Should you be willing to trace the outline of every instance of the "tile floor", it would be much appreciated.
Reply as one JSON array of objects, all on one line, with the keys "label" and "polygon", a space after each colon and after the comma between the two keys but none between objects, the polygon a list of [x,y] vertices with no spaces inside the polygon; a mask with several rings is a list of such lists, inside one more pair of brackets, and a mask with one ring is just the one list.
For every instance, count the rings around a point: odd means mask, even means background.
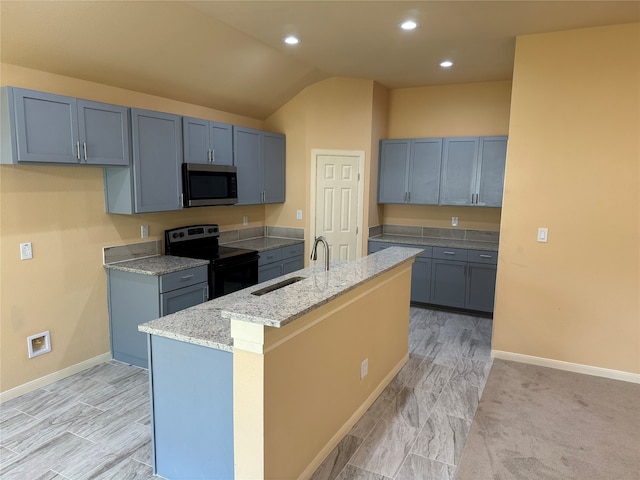
[{"label": "tile floor", "polygon": [[[410,359],[371,407],[314,474],[313,480],[340,479],[452,480],[491,364],[490,345],[492,323],[490,319],[412,307],[409,339]],[[147,370],[111,361],[4,403],[0,408],[0,478],[21,480],[152,479]]]}]

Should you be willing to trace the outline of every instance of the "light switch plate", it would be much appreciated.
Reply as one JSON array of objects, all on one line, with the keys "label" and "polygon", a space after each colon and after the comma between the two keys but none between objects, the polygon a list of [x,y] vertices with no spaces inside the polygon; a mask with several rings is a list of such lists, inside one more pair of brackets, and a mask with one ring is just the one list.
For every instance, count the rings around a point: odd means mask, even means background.
[{"label": "light switch plate", "polygon": [[296,219],[298,220],[302,220],[302,210],[297,210],[296,213]]},{"label": "light switch plate", "polygon": [[20,246],[20,250],[21,260],[25,260],[32,259],[33,257],[32,246],[31,242],[26,242],[28,243],[21,243]]},{"label": "light switch plate", "polygon": [[537,239],[538,242],[547,243],[548,241],[548,228],[538,228],[538,232]]}]

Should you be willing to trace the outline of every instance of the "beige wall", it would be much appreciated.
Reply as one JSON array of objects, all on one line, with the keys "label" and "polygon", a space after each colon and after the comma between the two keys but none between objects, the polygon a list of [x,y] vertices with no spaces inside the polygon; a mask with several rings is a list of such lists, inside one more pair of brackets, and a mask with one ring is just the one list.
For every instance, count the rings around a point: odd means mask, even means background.
[{"label": "beige wall", "polygon": [[[634,373],[640,373],[640,196],[640,23],[521,37],[517,40],[510,123],[504,206],[502,216],[494,326],[493,349]],[[537,227],[549,227],[548,243],[536,243]]]},{"label": "beige wall", "polygon": [[[241,228],[243,215],[249,215],[250,226],[264,225],[264,207],[207,207],[175,212],[129,216],[105,214],[102,169],[94,167],[54,166],[23,166],[1,165],[0,173],[0,391],[4,391],[108,352],[109,346],[106,275],[102,265],[101,247],[140,241],[140,224],[150,225],[150,238],[161,238],[164,229],[200,222],[217,222],[225,229]],[[83,98],[217,120],[261,129],[259,121],[197,106],[5,64],[0,72],[2,85],[10,85]],[[32,359],[27,356],[27,336],[46,330],[51,332],[52,352]],[[20,261],[18,244],[32,241],[34,258],[28,261]]]},{"label": "beige wall", "polygon": [[[310,231],[311,185],[311,149],[360,150],[365,152],[365,188],[364,210],[365,233],[372,208],[377,209],[377,204],[370,205],[369,189],[372,181],[370,173],[376,171],[375,182],[377,182],[377,139],[373,136],[384,130],[385,119],[379,119],[386,115],[386,92],[369,80],[345,78],[332,78],[309,86],[265,121],[265,128],[285,131],[287,136],[287,202],[282,205],[266,207],[266,222],[271,225],[301,227],[301,221],[308,235]],[[298,208],[304,212],[303,221],[295,220]],[[364,252],[366,250],[366,233],[363,237]],[[372,150],[375,143],[375,156]]]},{"label": "beige wall", "polygon": [[[236,478],[249,479],[284,479],[309,478],[325,457],[351,428],[392,379],[408,358],[409,303],[412,258],[406,262],[325,304],[282,328],[271,328],[232,320],[232,332],[236,345],[243,345],[242,341],[264,348],[264,355],[238,349],[234,350],[234,439]],[[368,375],[360,380],[360,365],[368,357]],[[320,284],[323,280],[321,274],[317,280]]]},{"label": "beige wall", "polygon": [[[399,89],[391,90],[389,102],[388,134],[385,138],[407,138],[508,135],[511,86],[511,81],[494,82]],[[500,208],[494,208],[421,206],[411,205],[384,205],[382,212],[383,222],[387,224],[451,227],[451,216],[459,217],[459,228],[499,231],[500,221]]]}]

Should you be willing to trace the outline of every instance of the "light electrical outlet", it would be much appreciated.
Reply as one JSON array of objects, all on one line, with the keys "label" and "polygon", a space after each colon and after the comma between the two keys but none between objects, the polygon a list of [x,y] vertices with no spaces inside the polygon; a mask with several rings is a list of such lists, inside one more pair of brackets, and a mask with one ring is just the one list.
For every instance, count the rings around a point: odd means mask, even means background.
[{"label": "light electrical outlet", "polygon": [[246,216],[243,216],[243,225],[247,226],[249,222],[248,220],[248,216],[244,215]]},{"label": "light electrical outlet", "polygon": [[20,246],[20,250],[21,260],[25,260],[32,259],[33,257],[32,245],[30,241],[26,243],[21,243]]},{"label": "light electrical outlet", "polygon": [[368,375],[368,357],[362,361],[361,366],[360,378],[361,380]]},{"label": "light electrical outlet", "polygon": [[298,220],[302,220],[302,210],[297,210],[296,213],[296,219]]},{"label": "light electrical outlet", "polygon": [[544,228],[540,227],[542,228],[538,228],[537,241],[543,243],[549,242],[548,241],[548,228]]},{"label": "light electrical outlet", "polygon": [[458,226],[458,218],[457,216],[453,216],[451,219],[451,225],[454,226]]},{"label": "light electrical outlet", "polygon": [[148,238],[149,236],[149,226],[147,225],[141,225],[141,238]]}]

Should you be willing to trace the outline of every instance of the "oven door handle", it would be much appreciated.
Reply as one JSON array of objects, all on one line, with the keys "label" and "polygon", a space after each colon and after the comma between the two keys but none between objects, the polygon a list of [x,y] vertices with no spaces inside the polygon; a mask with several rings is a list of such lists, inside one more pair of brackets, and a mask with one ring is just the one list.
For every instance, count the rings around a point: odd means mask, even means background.
[{"label": "oven door handle", "polygon": [[232,260],[229,260],[221,262],[216,262],[213,266],[214,270],[224,269],[232,267],[239,267],[247,265],[258,261],[258,255],[250,259],[239,262],[236,262]]}]

